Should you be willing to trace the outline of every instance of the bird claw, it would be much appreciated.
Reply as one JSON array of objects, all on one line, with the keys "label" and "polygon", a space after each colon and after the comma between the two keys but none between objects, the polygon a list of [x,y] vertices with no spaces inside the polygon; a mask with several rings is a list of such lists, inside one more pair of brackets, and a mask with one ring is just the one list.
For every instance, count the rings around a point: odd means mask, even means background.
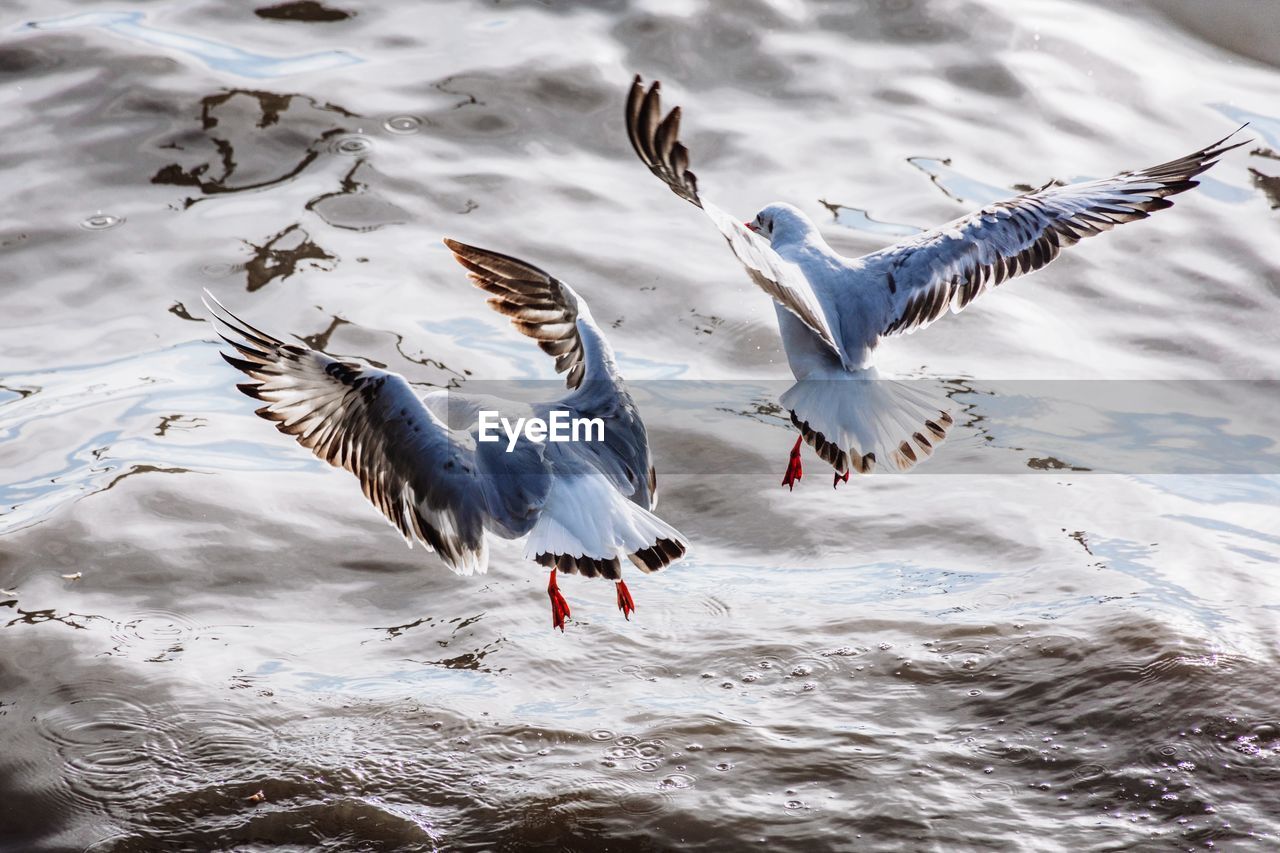
[{"label": "bird claw", "polygon": [[553,622],[553,629],[558,628],[563,632],[565,628],[565,621],[571,614],[570,608],[558,588],[556,581],[556,570],[551,570],[548,588],[548,592],[551,603]]},{"label": "bird claw", "polygon": [[837,489],[839,484],[842,482],[848,482],[849,478],[849,471],[847,470],[842,473],[840,472],[834,472],[833,489]]},{"label": "bird claw", "polygon": [[631,613],[635,612],[636,608],[634,601],[628,589],[623,581],[619,580],[616,585],[618,606],[628,621]]},{"label": "bird claw", "polygon": [[802,441],[802,437],[798,437],[791,451],[787,468],[782,481],[780,485],[787,486],[790,490],[794,490],[794,484],[802,478],[803,472],[800,449]]}]

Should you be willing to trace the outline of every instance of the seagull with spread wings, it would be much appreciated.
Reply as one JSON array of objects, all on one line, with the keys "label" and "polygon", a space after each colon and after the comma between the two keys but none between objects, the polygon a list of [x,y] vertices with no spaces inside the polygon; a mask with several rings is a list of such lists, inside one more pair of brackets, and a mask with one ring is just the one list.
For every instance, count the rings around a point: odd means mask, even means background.
[{"label": "seagull with spread wings", "polygon": [[797,381],[781,398],[800,434],[792,450],[782,484],[791,488],[802,477],[801,442],[806,441],[835,471],[835,484],[848,480],[850,470],[868,474],[881,459],[904,471],[930,455],[954,421],[934,397],[907,383],[878,379],[874,355],[883,339],[920,330],[950,311],[959,312],[981,294],[1012,277],[1042,268],[1075,242],[1173,205],[1168,197],[1198,186],[1193,178],[1213,165],[1221,155],[1249,141],[1228,143],[1236,133],[1191,154],[1154,167],[1064,186],[1054,184],[1002,201],[863,257],[846,259],[829,247],[811,220],[794,205],[771,203],[745,224],[712,204],[700,193],[686,147],[679,141],[680,106],[662,115],[659,81],[646,88],[637,74],[626,102],[626,125],[630,140],[641,161],[679,197],[702,209],[720,231],[754,283],[772,297],[789,365]]},{"label": "seagull with spread wings", "polygon": [[[622,577],[622,556],[647,574],[683,558],[687,545],[680,533],[651,513],[657,502],[657,483],[645,426],[617,371],[613,353],[584,300],[566,283],[519,259],[445,239],[474,284],[491,295],[487,302],[555,359],[556,371],[566,374],[567,393],[553,401],[529,404],[439,389],[420,398],[402,376],[334,357],[298,343],[287,343],[242,321],[210,295],[206,302],[221,335],[236,351],[222,356],[251,379],[237,388],[265,404],[256,412],[329,464],[347,469],[359,479],[365,496],[412,546],[417,540],[460,575],[487,570],[486,532],[509,539],[527,536],[525,556],[550,569],[548,589],[554,626],[562,629],[571,612],[557,585],[557,571],[615,580],[618,607],[628,619],[636,605]],[[513,422],[519,417],[548,419],[552,410],[604,422],[603,436],[591,441],[550,442],[522,439],[509,451],[507,441],[480,441],[479,412],[493,411]]]}]

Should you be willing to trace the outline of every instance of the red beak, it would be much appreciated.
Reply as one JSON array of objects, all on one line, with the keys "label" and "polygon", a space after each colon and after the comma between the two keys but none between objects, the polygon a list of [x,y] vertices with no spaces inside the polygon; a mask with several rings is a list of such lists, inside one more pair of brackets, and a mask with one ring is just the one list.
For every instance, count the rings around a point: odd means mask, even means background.
[{"label": "red beak", "polygon": [[758,234],[758,230],[754,223],[755,222],[744,222],[743,225],[749,230]]}]

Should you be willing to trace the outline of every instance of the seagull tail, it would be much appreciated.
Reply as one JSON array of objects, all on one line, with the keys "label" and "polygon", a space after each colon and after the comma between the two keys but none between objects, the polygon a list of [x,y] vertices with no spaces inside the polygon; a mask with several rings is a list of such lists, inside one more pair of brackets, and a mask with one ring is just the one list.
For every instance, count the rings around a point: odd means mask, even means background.
[{"label": "seagull tail", "polygon": [[890,465],[901,471],[908,470],[932,454],[934,448],[944,440],[953,423],[945,396],[928,381],[900,381],[879,379],[874,369],[852,372],[842,371],[834,376],[796,381],[783,395],[781,401],[806,442],[838,473],[871,473],[877,464]]},{"label": "seagull tail", "polygon": [[667,523],[624,496],[599,472],[593,472],[561,477],[554,481],[542,511],[527,540],[525,552],[527,557],[547,567],[592,577],[599,576],[616,580],[621,578],[620,558],[625,555],[644,572],[656,571],[683,557],[687,549],[684,537]]},{"label": "seagull tail", "polygon": [[643,572],[648,573],[660,570],[683,558],[687,551],[687,544],[681,534],[661,519],[636,504],[628,502],[627,507],[632,516],[631,523],[638,535],[635,541],[643,545],[628,553],[632,563]]}]

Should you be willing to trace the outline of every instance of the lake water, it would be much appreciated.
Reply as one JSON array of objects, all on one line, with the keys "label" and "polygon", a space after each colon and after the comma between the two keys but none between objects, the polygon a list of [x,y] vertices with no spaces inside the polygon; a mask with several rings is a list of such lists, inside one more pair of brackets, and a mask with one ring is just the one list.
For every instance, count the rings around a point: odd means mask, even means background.
[{"label": "lake water", "polygon": [[[770,398],[788,377],[772,313],[697,210],[670,195],[636,160],[623,134],[622,103],[633,73],[663,80],[669,102],[685,107],[685,135],[705,194],[745,219],[774,199],[800,204],[842,252],[860,254],[1030,184],[1108,174],[1184,155],[1249,121],[1253,143],[1231,154],[1171,210],[1081,245],[1032,278],[1008,284],[959,315],[881,349],[886,373],[943,380],[978,396],[1001,381],[1261,381],[1257,405],[1273,410],[1280,369],[1280,5],[1270,0],[1003,3],[954,0],[375,3],[346,0],[269,9],[222,2],[7,0],[0,14],[0,589],[0,843],[2,851],[835,850],[1273,850],[1280,846],[1280,479],[1274,418],[1239,427],[1250,401],[1161,422],[1159,440],[1189,421],[1256,450],[1261,466],[1080,471],[1047,461],[1014,418],[967,413],[938,457],[908,475],[857,477],[834,493],[816,459],[793,494],[778,487],[792,439]],[[640,610],[624,622],[605,582],[563,578],[574,616],[564,634],[550,630],[544,575],[513,542],[494,541],[489,575],[461,579],[393,534],[345,473],[329,469],[257,418],[216,349],[198,294],[206,287],[253,322],[343,356],[362,355],[427,387],[553,377],[550,362],[483,305],[439,241],[442,234],[525,257],[573,283],[608,330],[626,376],[650,397],[690,379],[758,389],[745,405],[708,402],[705,417],[671,417],[646,401],[667,518],[692,539],[690,559],[630,584]],[[1126,402],[1084,395],[1102,419],[1120,423]]]}]

